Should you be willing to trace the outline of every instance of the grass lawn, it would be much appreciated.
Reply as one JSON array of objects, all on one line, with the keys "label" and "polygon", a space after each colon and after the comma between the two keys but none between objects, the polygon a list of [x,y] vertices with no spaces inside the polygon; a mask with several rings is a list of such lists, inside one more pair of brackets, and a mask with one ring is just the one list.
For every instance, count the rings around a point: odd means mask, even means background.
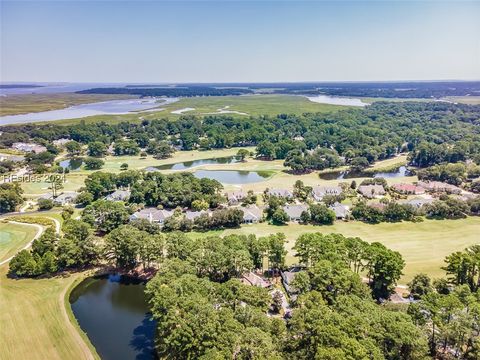
[{"label": "grass lawn", "polygon": [[467,219],[455,220],[428,220],[418,223],[403,222],[399,223],[384,223],[372,225],[354,221],[350,222],[337,222],[331,226],[320,226],[291,224],[284,226],[275,226],[265,223],[243,226],[239,229],[224,230],[223,234],[254,234],[261,236],[283,231],[288,239],[287,248],[289,252],[287,261],[291,264],[296,262],[292,249],[296,239],[300,234],[308,232],[339,233],[349,236],[357,236],[369,242],[381,242],[386,246],[401,253],[406,263],[401,283],[405,284],[417,273],[424,272],[434,278],[444,276],[444,271],[440,269],[444,264],[443,259],[452,252],[462,250],[471,245],[480,244],[478,234],[480,230],[480,217],[468,217]]},{"label": "grass lawn", "polygon": [[7,259],[15,254],[27,244],[35,235],[38,231],[36,227],[25,225],[14,224],[8,223],[4,223],[0,222],[0,262]]},{"label": "grass lawn", "polygon": [[75,105],[119,99],[135,98],[138,96],[99,94],[85,94],[63,93],[59,93],[57,94],[31,94],[11,95],[3,97],[0,97],[0,116],[30,113],[61,109]]},{"label": "grass lawn", "polygon": [[95,351],[85,339],[75,322],[71,320],[73,316],[69,308],[65,308],[65,296],[70,287],[84,276],[81,274],[74,274],[67,277],[59,277],[47,279],[23,279],[19,280],[9,279],[6,275],[9,265],[0,266],[0,303],[1,307],[0,316],[0,346],[2,359],[40,359],[94,359]]}]

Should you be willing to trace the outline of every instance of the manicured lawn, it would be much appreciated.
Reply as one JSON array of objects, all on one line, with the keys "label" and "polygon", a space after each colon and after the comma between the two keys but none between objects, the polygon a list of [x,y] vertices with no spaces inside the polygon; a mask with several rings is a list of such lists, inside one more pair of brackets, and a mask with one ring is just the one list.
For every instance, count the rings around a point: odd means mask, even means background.
[{"label": "manicured lawn", "polygon": [[264,223],[252,225],[245,225],[238,229],[226,230],[222,234],[254,234],[262,236],[278,232],[282,232],[286,234],[288,241],[287,247],[289,254],[287,261],[291,264],[296,262],[292,249],[296,239],[300,234],[308,232],[339,233],[349,236],[359,237],[370,242],[380,242],[388,247],[401,253],[406,263],[401,283],[405,284],[416,274],[420,272],[426,273],[434,278],[444,276],[444,271],[440,269],[444,264],[443,259],[452,252],[462,250],[471,245],[480,244],[480,217],[468,217],[467,219],[455,220],[428,220],[418,223],[403,222],[399,223],[384,223],[372,225],[354,221],[350,222],[337,222],[331,226],[319,226],[292,224],[284,226],[275,226]]},{"label": "manicured lawn", "polygon": [[15,254],[21,249],[29,242],[33,239],[38,230],[32,226],[15,224],[7,223],[0,222],[0,262],[7,259]]},{"label": "manicured lawn", "polygon": [[47,279],[9,279],[6,275],[9,265],[0,266],[0,303],[1,307],[0,316],[0,359],[36,359],[40,360],[49,359],[93,359],[92,350],[86,342],[75,324],[69,320],[71,315],[64,305],[66,291],[84,274],[76,274],[65,277],[59,277]]}]

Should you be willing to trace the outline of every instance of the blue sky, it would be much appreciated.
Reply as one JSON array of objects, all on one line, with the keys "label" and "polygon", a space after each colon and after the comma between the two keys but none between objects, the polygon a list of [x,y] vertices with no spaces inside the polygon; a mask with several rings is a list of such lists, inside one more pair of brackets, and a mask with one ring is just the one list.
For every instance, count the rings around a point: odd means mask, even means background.
[{"label": "blue sky", "polygon": [[480,2],[392,1],[335,1],[153,1],[1,1],[0,61],[0,81],[134,82],[191,82],[324,81],[463,79],[480,79]]}]

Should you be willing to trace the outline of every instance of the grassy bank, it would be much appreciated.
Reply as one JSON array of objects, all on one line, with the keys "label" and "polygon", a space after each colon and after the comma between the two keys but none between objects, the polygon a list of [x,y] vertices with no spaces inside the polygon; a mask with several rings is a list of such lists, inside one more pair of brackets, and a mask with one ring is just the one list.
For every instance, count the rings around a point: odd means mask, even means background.
[{"label": "grassy bank", "polygon": [[19,280],[9,279],[6,275],[9,266],[5,265],[0,268],[0,302],[2,310],[0,314],[0,346],[2,359],[93,359],[92,350],[80,335],[76,326],[70,322],[65,305],[68,290],[78,279],[82,278],[83,274],[74,274],[67,277],[60,277],[45,279],[23,279]]}]

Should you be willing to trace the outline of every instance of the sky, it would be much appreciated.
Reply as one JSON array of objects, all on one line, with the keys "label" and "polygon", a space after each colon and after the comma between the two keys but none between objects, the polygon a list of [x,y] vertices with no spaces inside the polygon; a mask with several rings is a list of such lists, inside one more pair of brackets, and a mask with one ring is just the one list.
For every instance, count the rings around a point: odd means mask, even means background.
[{"label": "sky", "polygon": [[94,1],[0,1],[0,81],[53,82],[271,82],[326,81],[451,80],[480,80],[480,1],[273,1],[116,1],[112,0]]}]

